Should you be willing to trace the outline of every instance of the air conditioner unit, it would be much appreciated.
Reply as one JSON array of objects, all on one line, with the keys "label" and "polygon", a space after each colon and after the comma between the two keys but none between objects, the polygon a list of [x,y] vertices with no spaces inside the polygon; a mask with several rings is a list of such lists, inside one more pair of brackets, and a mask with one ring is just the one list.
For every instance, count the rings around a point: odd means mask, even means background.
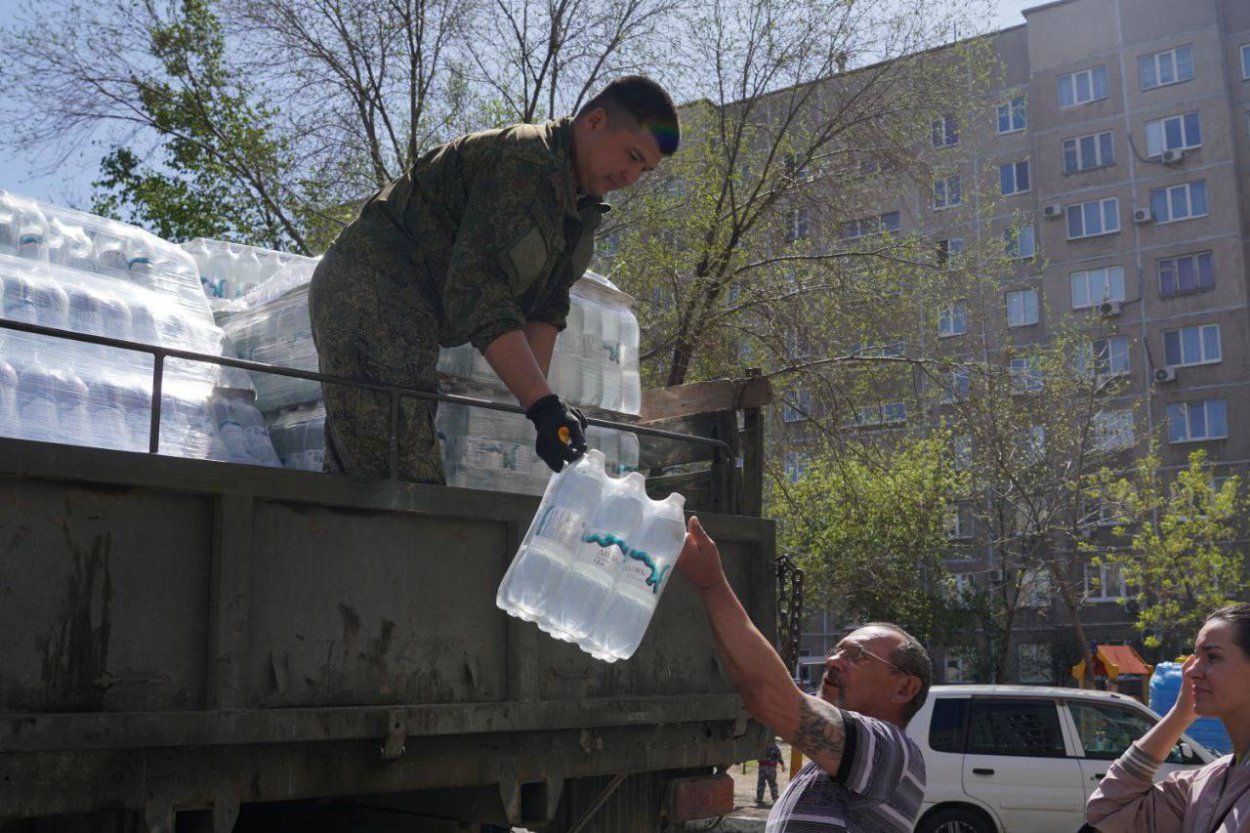
[{"label": "air conditioner unit", "polygon": [[994,583],[1001,583],[1003,580],[1003,571],[1000,569],[992,569],[987,571],[987,577],[989,582]]},{"label": "air conditioner unit", "polygon": [[1043,216],[1046,218],[1060,218],[1063,214],[1063,206],[1057,203],[1055,204],[1050,204],[1043,207]]},{"label": "air conditioner unit", "polygon": [[1176,368],[1169,366],[1155,369],[1153,377],[1155,384],[1161,384],[1173,382],[1176,378]]},{"label": "air conditioner unit", "polygon": [[1133,215],[1133,222],[1139,224],[1151,222],[1153,219],[1151,208],[1139,208],[1134,210]]},{"label": "air conditioner unit", "polygon": [[1122,312],[1122,303],[1118,301],[1103,301],[1098,308],[1099,315],[1105,318],[1119,316]]},{"label": "air conditioner unit", "polygon": [[1185,151],[1180,149],[1170,149],[1164,151],[1161,155],[1161,161],[1165,164],[1178,164],[1183,161],[1185,155]]}]

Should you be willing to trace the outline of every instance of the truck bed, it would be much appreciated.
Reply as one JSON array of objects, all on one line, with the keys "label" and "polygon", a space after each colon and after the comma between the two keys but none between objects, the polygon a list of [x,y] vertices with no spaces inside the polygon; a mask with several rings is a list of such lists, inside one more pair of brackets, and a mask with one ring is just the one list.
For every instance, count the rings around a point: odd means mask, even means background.
[{"label": "truck bed", "polygon": [[[367,796],[423,811],[455,795],[466,807],[494,794],[513,823],[550,821],[565,783],[623,773],[700,771],[752,757],[763,745],[764,729],[747,720],[739,698],[719,669],[702,607],[680,577],[667,590],[643,645],[631,660],[607,665],[504,614],[494,604],[496,588],[536,508],[537,498],[0,439],[0,820],[113,810],[139,813],[151,829],[172,828],[176,812],[213,807],[214,827],[228,829],[240,804]],[[764,634],[774,638],[776,614],[773,525],[756,517],[701,515],[721,547],[731,582]]]}]

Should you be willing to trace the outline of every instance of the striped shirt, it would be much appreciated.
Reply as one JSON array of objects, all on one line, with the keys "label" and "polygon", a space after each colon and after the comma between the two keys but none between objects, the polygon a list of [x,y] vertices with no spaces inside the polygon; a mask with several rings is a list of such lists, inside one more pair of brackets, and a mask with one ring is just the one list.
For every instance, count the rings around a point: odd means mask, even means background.
[{"label": "striped shirt", "polygon": [[830,775],[813,762],[808,762],[792,779],[769,815],[765,833],[910,833],[921,807],[926,779],[923,757],[917,745],[893,724],[842,709],[845,728],[844,752],[837,774]]}]

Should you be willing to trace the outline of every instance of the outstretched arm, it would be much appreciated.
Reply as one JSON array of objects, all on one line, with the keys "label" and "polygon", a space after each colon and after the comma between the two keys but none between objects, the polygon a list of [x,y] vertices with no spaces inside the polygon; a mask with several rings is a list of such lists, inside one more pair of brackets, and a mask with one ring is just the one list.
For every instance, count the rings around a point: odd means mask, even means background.
[{"label": "outstretched arm", "polygon": [[696,589],[706,609],[716,644],[727,673],[741,695],[750,714],[803,752],[827,772],[836,774],[842,761],[845,743],[845,726],[841,711],[829,703],[801,692],[794,682],[779,655],[750,619],[727,581],[715,543],[707,536],[696,517],[689,520],[685,544],[676,568]]}]

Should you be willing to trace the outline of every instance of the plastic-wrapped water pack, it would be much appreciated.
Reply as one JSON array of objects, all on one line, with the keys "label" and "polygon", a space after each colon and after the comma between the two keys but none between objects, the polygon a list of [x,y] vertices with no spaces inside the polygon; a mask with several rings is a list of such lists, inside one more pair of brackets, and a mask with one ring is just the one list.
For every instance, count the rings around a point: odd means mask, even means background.
[{"label": "plastic-wrapped water pack", "polygon": [[[214,323],[190,257],[178,247],[137,228],[68,209],[0,192],[0,317],[83,334],[216,355],[228,352],[221,329]],[[152,419],[153,357],[145,352],[0,329],[0,433],[11,437],[133,451],[149,451]],[[252,409],[250,385],[243,376],[244,389],[224,390],[241,384],[239,375],[214,364],[171,358],[165,364],[162,380],[160,452],[171,455],[275,464],[276,456],[253,436],[254,455],[222,441],[221,426],[214,418],[214,401],[226,395],[239,400],[235,412]],[[260,415],[246,417],[253,424]]]},{"label": "plastic-wrapped water pack", "polygon": [[597,658],[610,662],[631,657],[642,641],[685,539],[684,498],[676,493],[659,502],[646,496],[644,477],[636,471],[615,479],[605,471],[603,454],[594,450],[551,480],[534,519],[497,592],[497,605],[510,614],[534,623],[556,638],[574,642]]},{"label": "plastic-wrapped water pack", "polygon": [[[238,312],[218,312],[218,319],[233,343],[239,358],[271,365],[314,372],[318,370],[318,358],[312,338],[307,299],[308,286],[306,282],[285,293],[257,306]],[[265,413],[274,413],[290,407],[320,401],[323,393],[318,382],[277,374],[254,372],[252,377],[258,407]]]},{"label": "plastic-wrapped water pack", "polygon": [[210,298],[228,301],[242,299],[247,307],[260,306],[297,286],[307,284],[319,258],[311,258],[252,246],[202,238],[197,238],[181,246],[194,259],[204,293]]}]

